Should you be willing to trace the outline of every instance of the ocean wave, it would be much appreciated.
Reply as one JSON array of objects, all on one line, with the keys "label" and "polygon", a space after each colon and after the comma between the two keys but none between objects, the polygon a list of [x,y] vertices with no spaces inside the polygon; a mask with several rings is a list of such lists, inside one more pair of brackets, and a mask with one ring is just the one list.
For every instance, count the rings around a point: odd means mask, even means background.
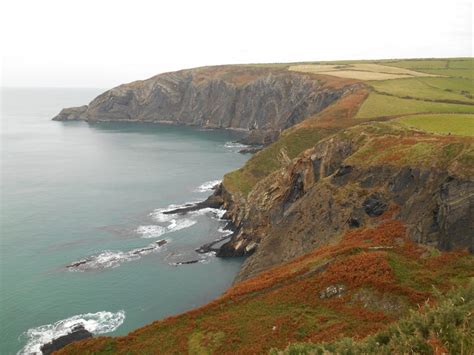
[{"label": "ocean wave", "polygon": [[204,253],[200,255],[198,259],[185,260],[181,261],[173,262],[169,263],[169,265],[174,266],[180,266],[194,264],[199,263],[203,264],[207,264],[211,262],[212,258],[217,254],[213,251],[209,251],[211,252]]},{"label": "ocean wave", "polygon": [[125,321],[125,312],[122,310],[115,313],[106,311],[76,315],[66,319],[61,320],[55,323],[32,328],[23,333],[21,337],[26,337],[27,341],[26,345],[17,354],[19,355],[42,354],[40,347],[59,337],[70,333],[72,329],[78,325],[82,325],[85,329],[94,334],[102,334],[115,331]]},{"label": "ocean wave", "polygon": [[223,181],[221,180],[211,180],[213,181],[208,181],[202,184],[195,189],[196,192],[207,192],[211,191],[218,185]]},{"label": "ocean wave", "polygon": [[142,238],[156,238],[161,236],[167,232],[167,228],[157,225],[145,225],[143,226],[139,226],[136,230],[137,234],[141,234]]},{"label": "ocean wave", "polygon": [[66,266],[70,271],[84,271],[97,270],[116,267],[122,263],[140,258],[140,257],[160,250],[167,242],[166,240],[160,240],[142,248],[137,248],[126,252],[122,251],[111,251],[107,250],[95,255],[74,262]]},{"label": "ocean wave", "polygon": [[173,232],[187,228],[191,227],[192,226],[197,223],[197,221],[190,219],[172,219],[169,224],[167,228],[168,232]]},{"label": "ocean wave", "polygon": [[136,230],[138,234],[140,234],[142,238],[150,238],[159,237],[167,233],[171,233],[177,231],[190,227],[197,223],[197,217],[206,215],[217,220],[221,220],[226,212],[226,209],[220,209],[207,207],[192,211],[187,212],[182,214],[178,213],[165,213],[193,206],[200,202],[189,202],[179,205],[173,204],[163,208],[155,209],[150,215],[156,222],[162,225],[153,225],[141,226]]},{"label": "ocean wave", "polygon": [[228,142],[224,144],[224,147],[229,150],[234,151],[239,151],[243,149],[251,147],[249,145],[241,144],[243,143],[233,142]]},{"label": "ocean wave", "polygon": [[223,234],[224,235],[220,238],[223,239],[228,236],[234,233],[232,230],[224,228],[226,227],[224,226],[225,227],[220,227],[218,230],[218,232]]},{"label": "ocean wave", "polygon": [[220,209],[207,207],[199,210],[188,212],[188,215],[193,216],[211,215],[211,217],[212,217],[219,220],[223,217],[226,211],[225,209]]}]

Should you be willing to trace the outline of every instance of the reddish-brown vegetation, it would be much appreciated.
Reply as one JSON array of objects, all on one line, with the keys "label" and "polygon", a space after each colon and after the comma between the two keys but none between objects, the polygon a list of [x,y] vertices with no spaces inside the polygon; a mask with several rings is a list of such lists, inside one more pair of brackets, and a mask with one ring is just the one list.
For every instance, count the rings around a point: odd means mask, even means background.
[{"label": "reddish-brown vegetation", "polygon": [[[401,222],[389,219],[397,208],[393,207],[378,219],[374,228],[363,228],[346,233],[338,244],[319,248],[310,253],[236,285],[218,299],[205,306],[180,315],[156,322],[135,331],[124,337],[112,338],[98,338],[70,345],[59,353],[68,354],[82,354],[86,350],[95,352],[132,353],[184,353],[201,349],[214,353],[224,354],[237,353],[266,353],[271,347],[284,348],[289,342],[302,341],[320,342],[333,340],[342,336],[362,338],[383,328],[403,314],[401,310],[421,304],[428,298],[432,298],[431,285],[444,288],[451,286],[461,271],[472,274],[472,258],[463,252],[443,253],[438,256],[425,257],[426,249],[407,239],[405,228]],[[376,301],[389,294],[394,304],[406,305],[395,313],[380,307],[373,308],[355,299],[357,290],[364,290]],[[344,292],[333,297],[321,299],[319,293],[327,287],[336,284],[344,285]],[[432,343],[438,349],[442,349],[438,344]]]}]

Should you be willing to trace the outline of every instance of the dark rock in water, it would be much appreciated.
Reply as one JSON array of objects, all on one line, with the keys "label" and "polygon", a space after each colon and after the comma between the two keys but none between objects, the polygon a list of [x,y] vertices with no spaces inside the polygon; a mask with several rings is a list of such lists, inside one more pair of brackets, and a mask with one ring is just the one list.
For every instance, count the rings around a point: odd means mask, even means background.
[{"label": "dark rock in water", "polygon": [[162,246],[168,243],[167,242],[167,241],[163,239],[163,240],[156,241],[156,244],[161,247]]},{"label": "dark rock in water", "polygon": [[259,146],[257,147],[252,147],[246,148],[239,150],[239,153],[244,154],[252,154],[256,153],[264,148],[261,147]]},{"label": "dark rock in water", "polygon": [[195,260],[184,261],[175,263],[174,265],[178,266],[180,265],[184,265],[198,263],[200,260],[195,259]]},{"label": "dark rock in water", "polygon": [[66,266],[68,268],[72,268],[77,267],[81,265],[85,264],[91,260],[80,260],[82,261],[75,262],[71,264]]},{"label": "dark rock in water", "polygon": [[371,195],[363,202],[363,206],[364,210],[369,216],[374,217],[382,215],[387,209],[387,204],[383,201],[381,196],[380,195],[380,194],[375,193]]},{"label": "dark rock in water", "polygon": [[198,203],[168,211],[163,212],[163,214],[185,214],[190,212],[197,211],[202,209],[207,208],[219,209],[223,203],[223,199],[221,196],[220,188],[221,189],[220,185],[215,188],[215,192],[204,201]]},{"label": "dark rock in water", "polygon": [[214,245],[221,243],[226,240],[231,238],[233,234],[231,234],[226,236],[225,236],[209,243],[203,245],[197,249],[195,249],[196,252],[202,254],[210,252],[219,252],[220,248],[214,248]]},{"label": "dark rock in water", "polygon": [[85,329],[83,325],[79,324],[72,328],[71,332],[65,335],[59,337],[55,339],[51,342],[43,345],[41,349],[42,354],[47,355],[52,354],[52,353],[61,349],[67,345],[71,343],[93,337],[92,333]]},{"label": "dark rock in water", "polygon": [[[137,255],[142,254],[142,253],[147,251],[154,250],[156,247],[152,245],[153,246],[150,246],[134,250],[133,252],[132,250],[132,254]],[[159,247],[160,247],[166,244],[168,242],[165,240],[160,240],[155,242],[158,246]]]},{"label": "dark rock in water", "polygon": [[245,144],[250,146],[263,145],[268,145],[272,143],[278,139],[281,130],[275,130],[255,129],[251,129],[247,136],[239,140],[239,143]]}]

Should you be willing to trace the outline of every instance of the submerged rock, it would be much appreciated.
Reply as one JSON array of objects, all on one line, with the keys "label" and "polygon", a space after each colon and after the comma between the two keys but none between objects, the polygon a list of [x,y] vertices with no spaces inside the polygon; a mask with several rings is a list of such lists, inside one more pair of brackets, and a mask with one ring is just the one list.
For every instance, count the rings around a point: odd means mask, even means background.
[{"label": "submerged rock", "polygon": [[175,209],[174,210],[164,211],[163,214],[185,214],[191,212],[197,211],[205,208],[209,208],[218,209],[222,206],[223,200],[221,194],[221,186],[219,185],[213,189],[216,191],[204,201],[193,204],[186,205],[186,206]]},{"label": "submerged rock", "polygon": [[90,338],[94,335],[86,329],[84,327],[81,323],[72,328],[71,332],[65,335],[59,337],[55,339],[51,342],[43,345],[41,349],[42,354],[47,355],[51,354],[56,351],[61,349],[67,345],[74,342],[85,339]]}]

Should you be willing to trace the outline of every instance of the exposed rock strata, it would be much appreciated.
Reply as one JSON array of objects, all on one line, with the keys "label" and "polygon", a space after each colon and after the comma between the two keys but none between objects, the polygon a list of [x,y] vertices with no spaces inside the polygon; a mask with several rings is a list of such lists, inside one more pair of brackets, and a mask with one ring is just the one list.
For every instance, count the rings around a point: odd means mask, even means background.
[{"label": "exposed rock strata", "polygon": [[123,121],[156,122],[191,125],[209,128],[220,128],[239,129],[251,132],[245,140],[246,144],[267,144],[277,139],[281,130],[290,127],[312,114],[319,112],[338,99],[355,84],[337,87],[327,85],[323,79],[309,75],[274,69],[232,66],[201,68],[163,74],[144,80],[122,85],[105,92],[94,99],[89,105],[64,109],[53,119],[58,121],[85,120],[90,122],[105,121]]},{"label": "exposed rock strata", "polygon": [[[228,212],[226,216],[235,224],[237,230],[232,239],[220,248],[217,256],[238,256],[252,254],[245,262],[236,280],[243,280],[275,265],[304,254],[317,247],[331,242],[348,229],[369,225],[385,213],[392,213],[394,218],[402,220],[407,226],[410,238],[418,242],[435,246],[443,250],[466,248],[473,250],[474,224],[474,182],[470,176],[457,169],[459,162],[452,156],[450,164],[442,166],[436,162],[419,163],[415,160],[407,163],[371,162],[353,159],[368,139],[359,135],[361,130],[354,129],[353,134],[345,132],[323,141],[294,160],[286,167],[272,174],[257,184],[246,199],[229,193],[223,189],[221,193]],[[403,132],[394,140],[403,139]]]}]

